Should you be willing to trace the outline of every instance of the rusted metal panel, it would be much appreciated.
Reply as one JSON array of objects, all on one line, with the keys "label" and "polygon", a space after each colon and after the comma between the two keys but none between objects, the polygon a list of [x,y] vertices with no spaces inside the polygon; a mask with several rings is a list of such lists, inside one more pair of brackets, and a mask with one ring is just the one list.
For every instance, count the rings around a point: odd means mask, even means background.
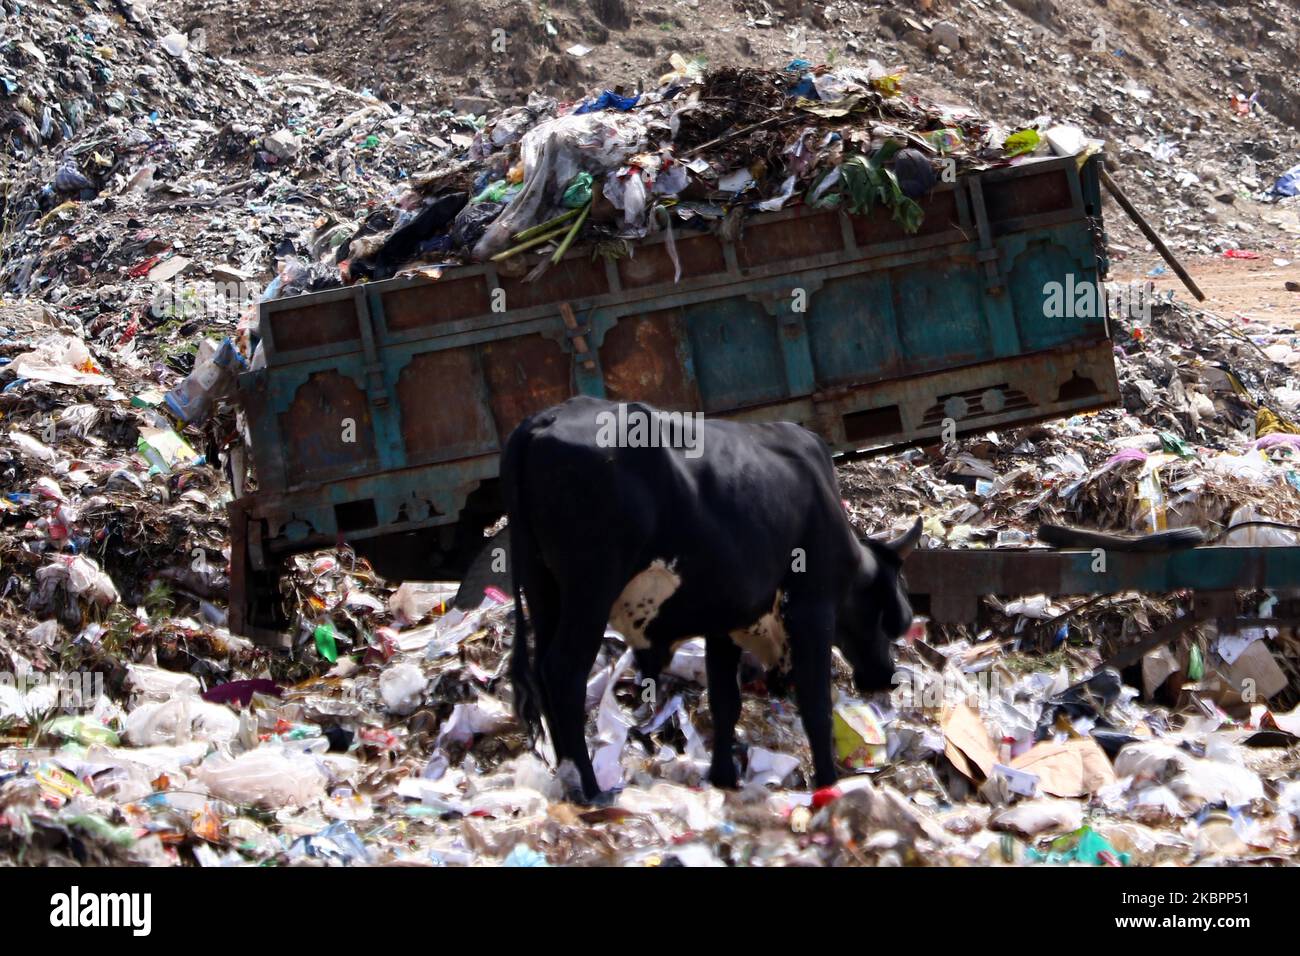
[{"label": "rusted metal panel", "polygon": [[921,269],[899,270],[892,275],[893,311],[896,316],[906,371],[912,373],[979,362],[994,357],[993,335],[986,314],[980,307],[984,295],[974,262],[956,256]]},{"label": "rusted metal panel", "polygon": [[286,481],[291,486],[306,482],[314,482],[373,466],[377,461],[369,404],[362,388],[349,377],[334,371],[323,371],[314,374],[298,388],[287,410],[279,416],[279,431],[282,441],[281,450],[286,462]]},{"label": "rusted metal panel", "polygon": [[1060,168],[1048,169],[1038,173],[1031,165],[1023,175],[1005,179],[992,178],[984,186],[984,198],[988,217],[995,227],[1029,216],[1068,210],[1073,207],[1075,200],[1071,190],[1067,171]]},{"label": "rusted metal panel", "polygon": [[590,252],[585,250],[579,257],[570,257],[551,267],[539,278],[531,282],[525,281],[525,277],[501,277],[500,284],[505,293],[504,304],[508,310],[524,309],[541,304],[556,304],[603,295],[611,290],[605,269],[596,267],[590,259]]},{"label": "rusted metal panel", "polygon": [[653,313],[621,317],[605,337],[599,353],[604,373],[606,397],[615,401],[643,401],[671,410],[693,410],[699,407],[700,397],[688,362],[684,361],[683,322],[680,310],[672,309]]},{"label": "rusted metal panel", "polygon": [[401,419],[401,437],[408,464],[458,457],[494,441],[497,433],[483,400],[485,391],[474,352],[469,347],[419,353],[400,370],[396,390]]},{"label": "rusted metal panel", "polygon": [[321,303],[304,302],[301,308],[287,308],[269,313],[270,330],[278,355],[356,340],[359,346],[360,336],[355,309],[351,299],[341,299]]},{"label": "rusted metal panel", "polygon": [[[666,243],[640,245],[631,255],[620,258],[617,262],[618,275],[624,288],[633,289],[672,283],[677,272],[669,247]],[[727,264],[722,242],[713,233],[699,234],[684,233],[678,228],[675,237],[675,247],[682,279],[691,279],[727,272]]]},{"label": "rusted metal panel", "polygon": [[807,318],[808,332],[817,385],[823,388],[844,384],[877,381],[897,376],[902,370],[902,346],[899,335],[890,280],[887,272],[829,280],[810,300]]},{"label": "rusted metal panel", "polygon": [[512,339],[503,339],[482,346],[483,369],[489,392],[489,403],[498,434],[505,436],[525,417],[568,398],[573,394],[571,359],[569,354],[561,350],[555,341],[535,334]]},{"label": "rusted metal panel", "polygon": [[738,261],[742,268],[748,268],[837,252],[843,250],[843,239],[836,216],[806,211],[802,214],[782,221],[756,221],[747,225],[736,247]]},{"label": "rusted metal panel", "polygon": [[491,292],[486,275],[478,274],[462,278],[449,277],[437,284],[438,295],[430,295],[426,286],[415,285],[397,289],[381,295],[386,328],[391,332],[404,332],[424,326],[438,326],[464,317],[488,312],[491,307]]},{"label": "rusted metal panel", "polygon": [[740,296],[685,308],[684,315],[703,411],[717,413],[776,400],[787,394],[785,367],[778,336],[778,322],[757,302]]}]

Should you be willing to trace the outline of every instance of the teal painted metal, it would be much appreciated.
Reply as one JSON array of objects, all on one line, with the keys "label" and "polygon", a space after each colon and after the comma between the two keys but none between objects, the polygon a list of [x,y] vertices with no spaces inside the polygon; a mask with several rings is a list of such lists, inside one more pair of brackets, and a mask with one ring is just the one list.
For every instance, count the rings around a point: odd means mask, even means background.
[{"label": "teal painted metal", "polygon": [[[968,176],[934,190],[920,232],[909,236],[882,211],[866,218],[802,207],[749,219],[736,239],[678,229],[674,239],[681,280],[663,234],[638,245],[632,257],[601,261],[579,248],[533,283],[490,263],[446,270],[440,279],[402,279],[265,303],[260,316],[266,367],[240,377],[240,398],[247,414],[258,489],[235,509],[259,548],[249,567],[268,567],[284,555],[346,540],[381,552],[394,534],[432,534],[455,574],[475,536],[461,525],[490,518],[499,452],[509,431],[527,414],[579,392],[746,420],[794,420],[820,433],[838,453],[936,439],[950,418],[960,433],[1072,414],[1114,403],[1119,392],[1103,316],[1066,319],[1044,313],[1047,284],[1096,282],[1100,196],[1094,159],[1082,168],[1065,157]],[[566,330],[560,306],[572,307],[579,327]]]}]

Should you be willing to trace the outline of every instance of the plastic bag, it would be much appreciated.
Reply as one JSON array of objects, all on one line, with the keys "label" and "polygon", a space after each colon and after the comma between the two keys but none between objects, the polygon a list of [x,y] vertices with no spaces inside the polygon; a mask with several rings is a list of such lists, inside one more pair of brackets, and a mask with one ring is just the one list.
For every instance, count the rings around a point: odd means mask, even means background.
[{"label": "plastic bag", "polygon": [[1239,507],[1233,511],[1229,521],[1229,527],[1221,542],[1223,546],[1242,547],[1292,547],[1300,545],[1300,533],[1286,529],[1267,525],[1253,525],[1248,522],[1264,520],[1271,520],[1259,514],[1257,507],[1252,504]]},{"label": "plastic bag", "polygon": [[617,701],[614,692],[618,681],[622,675],[631,669],[633,662],[633,651],[627,650],[611,667],[611,675],[606,685],[599,707],[596,720],[598,737],[592,756],[592,765],[600,790],[609,790],[621,784],[623,779],[621,757],[628,734],[634,722]]},{"label": "plastic bag", "polygon": [[63,583],[74,596],[83,597],[90,602],[106,607],[120,600],[119,594],[110,577],[103,572],[93,560],[82,555],[72,556],[60,556],[51,564],[39,569],[35,575],[40,582],[53,581]]},{"label": "plastic bag", "polygon": [[419,706],[423,692],[428,682],[424,674],[418,666],[407,663],[386,669],[381,675],[379,682],[380,692],[386,708],[391,712],[400,716],[410,714]]},{"label": "plastic bag", "polygon": [[411,624],[420,621],[434,609],[452,600],[457,592],[459,586],[455,583],[406,581],[389,597],[388,606],[391,613]]},{"label": "plastic bag", "polygon": [[514,720],[504,704],[494,698],[484,695],[473,702],[456,704],[451,715],[443,723],[435,746],[440,749],[448,742],[468,746],[476,735],[495,732],[507,726]]},{"label": "plastic bag", "polygon": [[1263,787],[1258,775],[1239,763],[1225,759],[1214,760],[1198,758],[1174,745],[1163,741],[1144,741],[1125,746],[1115,758],[1114,768],[1117,775],[1144,781],[1164,781],[1171,791],[1195,809],[1204,804],[1225,803],[1230,807],[1243,805],[1264,797]]},{"label": "plastic bag", "polygon": [[999,814],[991,820],[990,828],[994,830],[1007,830],[1031,837],[1049,830],[1077,830],[1081,827],[1083,818],[1081,802],[1067,799],[1044,798],[1023,802]]},{"label": "plastic bag", "polygon": [[145,701],[128,714],[125,723],[125,738],[135,746],[170,745],[182,745],[194,740],[216,743],[230,743],[239,732],[239,716],[223,705],[211,704],[195,696],[181,695],[167,701]]},{"label": "plastic bag", "polygon": [[608,109],[613,109],[626,112],[634,107],[640,98],[639,94],[628,97],[621,96],[609,90],[604,90],[596,99],[585,102],[573,112],[577,114],[585,114]]},{"label": "plastic bag", "polygon": [[76,337],[62,334],[57,334],[42,339],[33,350],[18,355],[10,365],[17,377],[68,385],[112,384],[112,380],[99,372],[85,343]]},{"label": "plastic bag", "polygon": [[591,201],[592,193],[593,178],[589,172],[579,172],[566,188],[562,198],[562,205],[568,209],[580,208],[587,205]]},{"label": "plastic bag", "polygon": [[214,402],[231,392],[238,374],[246,368],[246,363],[228,336],[217,346],[207,339],[202,340],[193,370],[181,385],[166,394],[165,402],[169,410],[182,421],[189,423],[206,418]]},{"label": "plastic bag", "polygon": [[179,695],[198,696],[200,689],[199,681],[191,674],[166,670],[141,664],[128,664],[125,685],[134,693],[147,699],[158,700],[166,700]]},{"label": "plastic bag", "polygon": [[1025,154],[1031,153],[1037,149],[1041,139],[1037,130],[1031,128],[1019,131],[1008,136],[1002,145],[1007,158],[1011,158]]},{"label": "plastic bag", "polygon": [[523,187],[500,217],[493,222],[474,249],[473,258],[483,260],[508,247],[514,235],[555,215],[560,207],[563,191],[581,170],[600,175],[620,166],[627,157],[647,147],[644,122],[632,113],[598,112],[582,115],[569,115],[540,123],[525,135],[520,146],[525,172]]},{"label": "plastic bag", "polygon": [[276,746],[263,746],[234,758],[219,753],[215,754],[194,770],[194,777],[216,797],[238,803],[273,808],[285,806],[303,806],[323,797],[326,777],[316,760],[310,756],[289,751]]},{"label": "plastic bag", "polygon": [[1280,176],[1273,186],[1274,193],[1284,197],[1300,195],[1300,165],[1295,165]]},{"label": "plastic bag", "polygon": [[489,226],[502,212],[506,207],[504,202],[482,201],[470,203],[455,218],[449,232],[453,244],[458,247],[471,247],[479,241]]}]

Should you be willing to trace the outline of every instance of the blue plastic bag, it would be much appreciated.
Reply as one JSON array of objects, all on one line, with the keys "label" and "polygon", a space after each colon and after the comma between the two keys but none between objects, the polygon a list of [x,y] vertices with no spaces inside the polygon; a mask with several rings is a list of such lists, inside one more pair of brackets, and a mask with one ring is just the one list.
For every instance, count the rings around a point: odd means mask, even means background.
[{"label": "blue plastic bag", "polygon": [[629,97],[623,97],[609,90],[605,90],[594,100],[585,103],[575,110],[575,114],[585,114],[611,108],[623,111],[631,110],[639,100],[640,94]]},{"label": "blue plastic bag", "polygon": [[1273,188],[1274,193],[1286,197],[1300,195],[1300,165],[1297,165],[1287,171],[1278,179]]}]

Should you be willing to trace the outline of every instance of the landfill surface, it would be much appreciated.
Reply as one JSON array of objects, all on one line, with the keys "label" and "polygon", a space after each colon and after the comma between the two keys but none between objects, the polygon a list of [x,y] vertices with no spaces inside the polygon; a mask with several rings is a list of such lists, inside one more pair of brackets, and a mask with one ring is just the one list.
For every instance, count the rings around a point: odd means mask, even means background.
[{"label": "landfill surface", "polygon": [[[659,11],[605,1],[539,14],[501,3],[482,12],[487,45],[495,13],[529,50],[469,87],[440,30],[387,72],[348,49],[408,24],[409,5],[356,5],[334,17],[303,3],[304,37],[258,29],[259,9],[215,3],[4,2],[0,48],[6,146],[0,241],[0,469],[0,860],[25,865],[1010,865],[1289,864],[1300,810],[1300,652],[1292,627],[1266,624],[1290,593],[1240,593],[1241,612],[1263,622],[1230,634],[1202,624],[1118,673],[1102,664],[1192,608],[1187,593],[985,599],[974,627],[919,621],[897,645],[897,689],[862,699],[837,659],[835,725],[841,784],[815,791],[798,711],[779,677],[747,664],[738,739],[744,786],[728,793],[707,785],[710,733],[701,641],[680,645],[654,695],[645,693],[621,636],[610,630],[588,684],[589,735],[610,805],[569,804],[546,741],[530,741],[512,713],[506,670],[515,614],[511,597],[489,589],[470,611],[450,609],[454,583],[385,581],[345,546],[292,559],[292,651],[270,652],[227,630],[230,544],[224,505],[248,479],[228,377],[257,362],[257,302],[499,256],[536,272],[575,241],[624,250],[652,232],[717,224],[794,204],[886,209],[911,230],[945,161],[958,172],[1105,149],[1123,183],[1177,252],[1286,271],[1300,246],[1294,8],[1259,2],[1207,11],[1172,3],[1098,5],[1088,16],[1049,0],[955,4],[677,4]],[[841,495],[858,531],[884,535],[922,517],[926,547],[1032,546],[1043,523],[1132,533],[1197,526],[1216,544],[1300,545],[1300,345],[1280,273],[1264,305],[1223,311],[1191,305],[1116,206],[1107,206],[1110,253],[1147,281],[1148,314],[1110,317],[1123,407],[841,465]],[[718,30],[684,30],[708,16]]]}]

